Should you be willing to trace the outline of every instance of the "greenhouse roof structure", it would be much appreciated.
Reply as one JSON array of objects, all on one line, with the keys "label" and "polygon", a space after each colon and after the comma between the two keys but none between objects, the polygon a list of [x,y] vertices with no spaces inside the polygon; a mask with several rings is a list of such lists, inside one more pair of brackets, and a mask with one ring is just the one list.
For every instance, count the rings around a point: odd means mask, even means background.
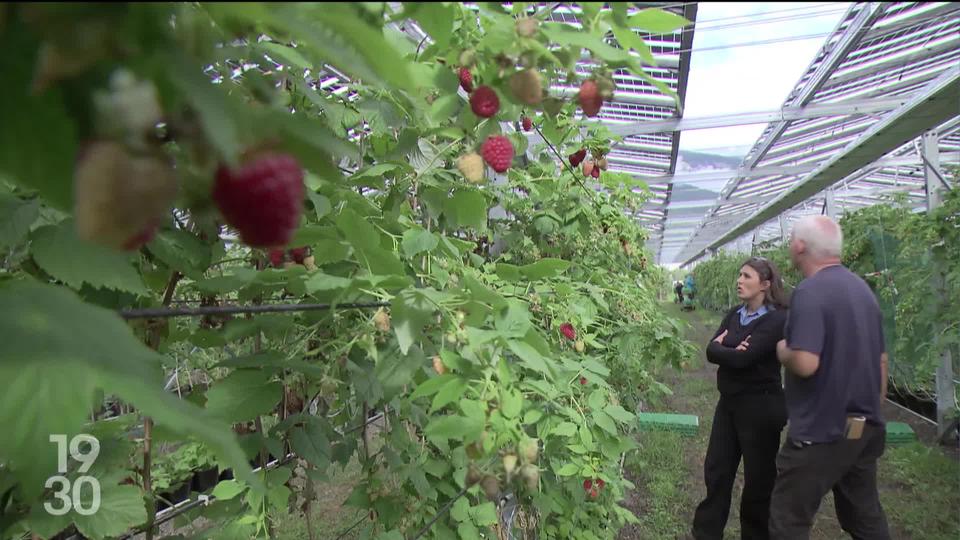
[{"label": "greenhouse roof structure", "polygon": [[[669,129],[695,129],[769,121],[766,129],[736,169],[669,178],[674,185],[706,176],[726,178],[726,185],[715,199],[685,202],[682,216],[667,220],[663,233],[650,244],[661,263],[689,263],[724,245],[761,242],[782,236],[791,221],[804,214],[832,212],[872,205],[895,193],[902,193],[917,207],[925,205],[924,151],[942,164],[960,162],[960,5],[953,3],[869,2],[852,4],[778,111],[702,119],[682,118],[669,123]],[[658,127],[647,124],[620,133],[648,132]],[[679,209],[668,203],[665,213],[676,216]]]},{"label": "greenhouse roof structure", "polygon": [[[697,50],[692,48],[697,12],[696,2],[639,4],[661,8],[684,16],[694,23],[667,36],[639,33],[654,51],[658,66],[645,68],[646,73],[669,85],[678,94],[680,107],[649,84],[623,70],[616,73],[616,98],[602,109],[597,119],[625,139],[609,152],[610,171],[628,173],[648,182],[652,198],[634,215],[650,230],[648,246],[659,264],[688,264],[725,245],[748,249],[751,244],[783,237],[791,222],[803,214],[841,212],[879,203],[898,193],[918,208],[926,205],[926,186],[920,136],[926,135],[926,151],[941,163],[960,163],[960,3],[872,2],[852,3],[779,109],[700,118],[683,117],[691,61],[695,63]],[[767,123],[767,127],[737,168],[677,173],[679,143],[682,131]],[[564,4],[540,5],[552,11],[550,19],[577,25],[578,9]],[[702,182],[726,182],[719,192],[701,188]],[[586,58],[577,69],[586,75],[591,67]],[[573,88],[556,87],[551,90],[573,95]],[[531,146],[535,147],[540,137],[531,135]]]}]

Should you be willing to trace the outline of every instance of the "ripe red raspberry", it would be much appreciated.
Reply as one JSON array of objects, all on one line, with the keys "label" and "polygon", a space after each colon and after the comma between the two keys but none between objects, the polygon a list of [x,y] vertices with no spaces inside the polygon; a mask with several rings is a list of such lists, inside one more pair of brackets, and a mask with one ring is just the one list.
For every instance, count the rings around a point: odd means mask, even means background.
[{"label": "ripe red raspberry", "polygon": [[575,167],[579,166],[581,162],[585,159],[587,151],[585,148],[581,148],[580,150],[568,156],[571,167],[575,168]]},{"label": "ripe red raspberry", "polygon": [[495,91],[490,86],[480,86],[470,95],[470,103],[472,111],[479,117],[488,118],[493,116],[498,112],[500,105],[499,99]]},{"label": "ripe red raspberry", "polygon": [[601,168],[595,164],[595,165],[590,175],[594,178],[600,178]]},{"label": "ripe red raspberry", "polygon": [[589,491],[592,489],[593,483],[591,479],[585,479],[583,483],[583,487],[585,491]]},{"label": "ripe red raspberry", "polygon": [[588,381],[587,380],[586,378],[581,376],[579,380],[580,384],[582,385],[586,385]]},{"label": "ripe red raspberry", "polygon": [[458,77],[460,82],[460,86],[469,94],[473,91],[473,82],[472,75],[468,68],[464,67],[460,67],[458,71]]},{"label": "ripe red raspberry", "polygon": [[303,170],[298,162],[291,156],[286,154],[264,153],[234,170],[222,166],[218,169],[212,196],[227,223],[238,231],[243,242],[252,247],[271,247],[287,245],[299,224],[305,192],[303,181]]},{"label": "ripe red raspberry", "polygon": [[590,117],[594,117],[599,113],[603,100],[596,82],[592,80],[586,80],[581,85],[578,96],[579,102],[585,116]]},{"label": "ripe red raspberry", "polygon": [[285,254],[283,250],[279,248],[275,248],[270,250],[268,254],[269,259],[272,266],[277,268],[281,267],[285,259]]},{"label": "ripe red raspberry", "polygon": [[576,332],[574,328],[571,323],[568,322],[561,324],[560,329],[561,333],[569,340],[576,340]]},{"label": "ripe red raspberry", "polygon": [[294,248],[289,251],[291,257],[295,263],[299,264],[303,264],[306,257],[308,248],[305,245],[304,247]]},{"label": "ripe red raspberry", "polygon": [[522,118],[522,126],[524,130],[525,131],[531,131],[532,127],[532,119],[526,116]]},{"label": "ripe red raspberry", "polygon": [[509,139],[504,136],[492,136],[487,138],[481,148],[481,152],[485,162],[498,173],[503,173],[511,166],[514,154],[514,149]]},{"label": "ripe red raspberry", "polygon": [[605,482],[601,479],[597,479],[596,481],[596,485],[597,485],[599,489],[603,489],[605,485]]},{"label": "ripe red raspberry", "polygon": [[589,491],[589,495],[591,499],[597,499],[599,496],[599,492],[595,487]]}]

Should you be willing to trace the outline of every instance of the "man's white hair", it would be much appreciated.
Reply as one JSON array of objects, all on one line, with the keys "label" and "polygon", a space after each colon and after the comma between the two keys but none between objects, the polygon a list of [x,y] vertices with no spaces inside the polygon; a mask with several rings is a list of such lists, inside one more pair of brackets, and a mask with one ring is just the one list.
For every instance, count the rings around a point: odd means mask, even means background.
[{"label": "man's white hair", "polygon": [[842,251],[843,235],[840,226],[831,218],[821,215],[803,216],[794,223],[792,232],[793,238],[803,241],[811,257],[818,260],[841,257]]}]

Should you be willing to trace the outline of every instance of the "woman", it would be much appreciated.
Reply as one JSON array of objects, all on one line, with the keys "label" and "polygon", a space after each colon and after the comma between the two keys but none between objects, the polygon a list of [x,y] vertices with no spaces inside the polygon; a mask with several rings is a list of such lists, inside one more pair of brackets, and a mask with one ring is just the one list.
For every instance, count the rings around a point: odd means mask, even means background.
[{"label": "woman", "polygon": [[773,263],[761,257],[754,257],[743,263],[737,281],[737,294],[742,303],[729,311],[706,349],[707,360],[718,365],[717,380],[720,398],[716,407],[704,469],[707,496],[696,509],[692,534],[697,540],[721,538],[728,518],[733,487],[741,457],[744,463],[744,482],[740,514],[742,539],[768,539],[769,503],[776,476],[775,460],[780,442],[780,434],[787,417],[782,388],[780,366],[776,354],[776,344],[783,336],[787,303],[781,276]]}]

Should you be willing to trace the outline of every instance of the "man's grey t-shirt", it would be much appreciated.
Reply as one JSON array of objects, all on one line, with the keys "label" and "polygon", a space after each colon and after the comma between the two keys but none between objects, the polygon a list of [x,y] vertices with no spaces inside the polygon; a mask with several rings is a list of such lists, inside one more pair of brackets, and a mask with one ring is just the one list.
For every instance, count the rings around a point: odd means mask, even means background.
[{"label": "man's grey t-shirt", "polygon": [[847,415],[863,415],[872,423],[883,425],[880,409],[881,373],[881,354],[885,351],[881,310],[874,294],[863,280],[841,265],[824,268],[798,285],[793,294],[784,336],[790,348],[819,354],[819,369],[810,378],[801,378],[786,370],[785,381],[785,395],[789,416],[789,437],[794,440],[821,443],[843,438]]}]

